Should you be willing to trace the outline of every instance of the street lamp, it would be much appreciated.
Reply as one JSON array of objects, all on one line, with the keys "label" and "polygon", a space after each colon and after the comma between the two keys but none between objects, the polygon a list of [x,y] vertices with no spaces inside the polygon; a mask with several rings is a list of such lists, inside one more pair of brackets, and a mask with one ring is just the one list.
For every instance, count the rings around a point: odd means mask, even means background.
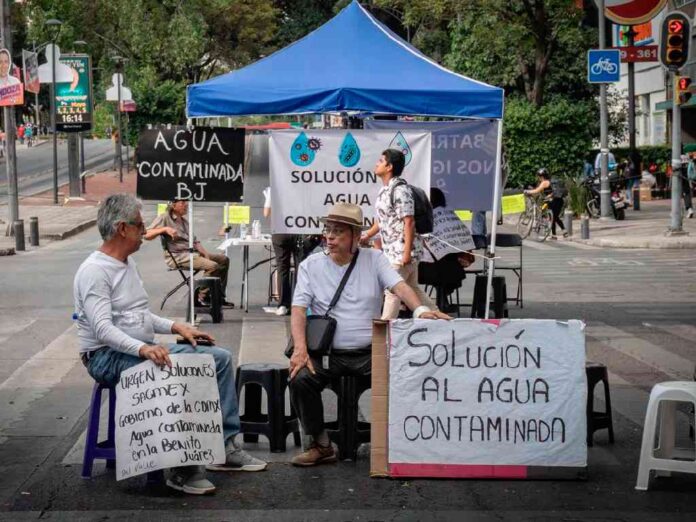
[{"label": "street lamp", "polygon": [[[82,181],[82,189],[83,195],[86,190],[85,184],[86,182],[84,175],[85,169],[84,138],[84,132],[80,132],[80,174]],[[83,40],[77,40],[73,42],[73,45],[76,49],[80,47],[85,47],[89,44]],[[90,73],[91,76],[91,70]]]},{"label": "street lamp", "polygon": [[56,67],[56,48],[55,43],[59,35],[62,23],[59,19],[48,19],[44,24],[48,29],[52,46],[52,61],[51,59],[52,78],[50,90],[50,101],[51,123],[53,135],[53,203],[58,205],[58,171],[57,148],[56,117],[55,97]]}]

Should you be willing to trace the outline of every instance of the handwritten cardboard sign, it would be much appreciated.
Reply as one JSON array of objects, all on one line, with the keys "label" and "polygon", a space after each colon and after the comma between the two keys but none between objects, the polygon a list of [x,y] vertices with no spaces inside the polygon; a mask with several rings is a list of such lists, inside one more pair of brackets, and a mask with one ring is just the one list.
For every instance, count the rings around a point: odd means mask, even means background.
[{"label": "handwritten cardboard sign", "polygon": [[477,320],[434,321],[392,321],[389,331],[389,386],[388,465],[391,476],[467,476],[461,471],[473,467],[503,467],[520,470],[527,466],[558,467],[585,467],[587,458],[586,435],[586,401],[584,324],[579,321],[558,322],[551,320],[507,320],[500,323]]},{"label": "handwritten cardboard sign", "polygon": [[141,131],[136,157],[137,163],[137,195],[144,200],[165,200],[180,199],[196,201],[227,202],[238,202],[242,200],[244,176],[243,172],[245,131],[243,129],[209,128],[204,127],[191,130],[181,129],[154,129]]},{"label": "handwritten cardboard sign", "polygon": [[225,460],[221,409],[214,358],[208,354],[179,354],[170,356],[173,367],[159,367],[149,360],[122,372],[117,388],[115,443],[116,447],[117,481],[160,469],[181,466],[221,463]]},{"label": "handwritten cardboard sign", "polygon": [[455,213],[444,208],[436,208],[433,213],[434,224],[432,234],[424,238],[424,243],[423,262],[434,262],[452,253],[462,253],[476,248],[470,230],[466,227]]}]

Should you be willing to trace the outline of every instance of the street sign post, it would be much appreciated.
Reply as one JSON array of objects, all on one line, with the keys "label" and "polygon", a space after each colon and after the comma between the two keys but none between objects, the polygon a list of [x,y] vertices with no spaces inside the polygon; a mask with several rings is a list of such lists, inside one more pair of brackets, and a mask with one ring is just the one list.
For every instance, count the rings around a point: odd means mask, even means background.
[{"label": "street sign post", "polygon": [[588,83],[614,83],[620,81],[620,51],[615,49],[605,49],[601,50],[588,50]]},{"label": "street sign post", "polygon": [[56,85],[56,129],[61,132],[80,132],[92,129],[92,96],[91,73],[91,61],[89,55],[61,55],[60,60],[61,64],[71,67],[73,79],[70,83],[61,83]]}]

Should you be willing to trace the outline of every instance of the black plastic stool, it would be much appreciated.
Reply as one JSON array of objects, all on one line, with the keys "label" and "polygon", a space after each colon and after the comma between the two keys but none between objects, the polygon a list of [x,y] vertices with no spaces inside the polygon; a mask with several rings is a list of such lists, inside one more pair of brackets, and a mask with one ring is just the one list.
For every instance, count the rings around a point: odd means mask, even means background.
[{"label": "black plastic stool", "polygon": [[361,377],[345,375],[331,380],[330,387],[337,395],[338,404],[337,421],[326,423],[326,430],[332,442],[338,445],[338,457],[342,460],[356,460],[358,447],[362,444],[370,442],[370,423],[358,420],[359,407],[358,403],[361,395],[367,390],[371,388],[371,376],[361,376]]},{"label": "black plastic stool", "polygon": [[[286,452],[286,437],[292,431],[295,445],[300,447],[299,423],[291,405],[289,415],[285,415],[285,394],[289,372],[287,366],[271,363],[254,363],[241,365],[237,369],[237,392],[238,398],[245,388],[244,415],[240,416],[241,426],[240,431],[243,435],[245,442],[257,442],[259,434],[266,436],[269,440],[271,452]],[[262,388],[266,391],[268,402],[267,414],[261,413]]]},{"label": "black plastic stool", "polygon": [[[492,300],[490,309],[495,317],[499,319],[509,317],[506,292],[506,284],[504,276],[493,276],[492,281]],[[485,318],[486,293],[488,278],[486,274],[476,275],[471,316],[473,318]]]},{"label": "black plastic stool", "polygon": [[[609,429],[609,442],[614,444],[614,435],[612,417],[611,403],[607,368],[605,365],[587,361],[586,366],[587,390],[587,407],[586,411],[587,423],[587,445],[591,447],[593,444],[593,436],[594,432],[600,429]],[[603,382],[605,398],[605,412],[600,412],[594,410],[594,388],[599,382]]]},{"label": "black plastic stool", "polygon": [[[209,289],[208,294],[208,299],[210,303],[208,306],[201,306],[196,303],[194,305],[195,313],[204,313],[210,315],[213,323],[219,323],[223,321],[222,305],[223,299],[221,281],[219,277],[203,277],[195,280],[194,291],[196,297],[199,291],[206,288]],[[187,322],[190,322],[190,316],[187,312]]]}]

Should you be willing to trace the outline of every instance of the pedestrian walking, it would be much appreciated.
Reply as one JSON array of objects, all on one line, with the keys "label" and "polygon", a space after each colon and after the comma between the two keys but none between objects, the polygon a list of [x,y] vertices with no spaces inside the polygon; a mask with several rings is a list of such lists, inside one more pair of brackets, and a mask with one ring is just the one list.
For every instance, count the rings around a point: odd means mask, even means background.
[{"label": "pedestrian walking", "polygon": [[568,235],[560,216],[564,203],[565,191],[567,191],[562,183],[562,181],[556,178],[552,180],[548,171],[546,168],[542,168],[537,171],[538,183],[537,187],[531,190],[525,190],[524,195],[530,195],[543,194],[544,200],[548,202],[549,207],[553,214],[551,239],[557,239],[556,230],[556,224],[560,227],[563,232],[563,237],[567,239]]}]

